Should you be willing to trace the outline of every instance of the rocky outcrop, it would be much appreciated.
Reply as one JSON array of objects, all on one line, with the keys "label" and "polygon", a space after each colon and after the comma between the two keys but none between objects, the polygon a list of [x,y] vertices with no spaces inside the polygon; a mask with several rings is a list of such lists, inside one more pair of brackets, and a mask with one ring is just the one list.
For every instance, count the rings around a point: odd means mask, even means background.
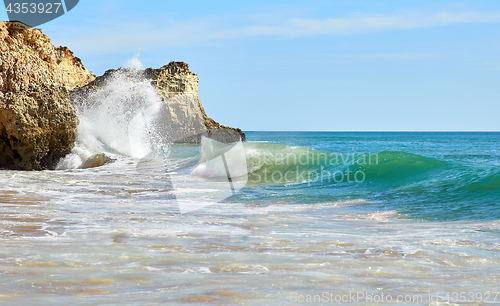
[{"label": "rocky outcrop", "polygon": [[[54,168],[58,160],[70,152],[74,145],[78,120],[74,107],[79,103],[77,97],[101,87],[116,70],[110,70],[98,78],[84,67],[79,59],[66,47],[54,47],[47,36],[40,31],[18,22],[0,22],[0,169],[39,170]],[[221,125],[206,115],[198,96],[198,76],[189,70],[188,65],[182,62],[172,62],[158,69],[129,70],[131,77],[149,80],[156,89],[158,95],[165,103],[166,110],[163,122],[168,128],[171,141],[185,143],[198,143],[203,133],[216,140],[227,143],[246,139],[241,130]]]},{"label": "rocky outcrop", "polygon": [[93,168],[102,166],[109,163],[113,162],[114,160],[107,156],[103,153],[99,153],[86,158],[78,168],[81,169]]},{"label": "rocky outcrop", "polygon": [[49,38],[40,31],[18,22],[0,22],[0,168],[27,170],[40,170],[53,168],[58,159],[70,152],[74,144],[78,119],[70,100],[70,90],[86,84],[95,78],[91,71],[86,70],[79,59],[73,56],[72,52],[64,47],[57,48],[52,45]]},{"label": "rocky outcrop", "polygon": [[149,68],[144,70],[126,69],[107,70],[103,76],[98,77],[92,82],[72,92],[73,103],[78,107],[83,103],[94,103],[90,97],[93,91],[104,88],[110,82],[114,76],[120,75],[136,81],[149,80],[156,89],[158,95],[165,103],[166,109],[162,118],[163,122],[168,128],[169,141],[179,143],[199,143],[202,133],[217,141],[228,143],[245,140],[245,134],[239,129],[221,125],[207,116],[198,95],[198,76],[189,70],[188,64],[181,62],[172,62],[158,69]]},{"label": "rocky outcrop", "polygon": [[[159,96],[165,101],[167,101],[167,106],[174,104],[175,97],[183,94],[194,93],[199,109],[195,109],[196,113],[201,114],[204,125],[207,131],[208,136],[213,139],[222,142],[229,143],[241,140],[245,140],[245,134],[239,129],[221,125],[207,116],[198,96],[198,84],[199,80],[197,75],[190,71],[188,64],[181,62],[170,62],[169,64],[157,69],[148,68],[144,71],[147,78],[151,79],[152,83],[157,89]],[[200,143],[200,134],[194,136],[178,137],[179,142],[196,143]],[[178,108],[170,107],[172,117],[177,116],[178,112]],[[178,120],[178,129],[182,129],[182,123]],[[174,119],[172,123],[176,123]]]}]

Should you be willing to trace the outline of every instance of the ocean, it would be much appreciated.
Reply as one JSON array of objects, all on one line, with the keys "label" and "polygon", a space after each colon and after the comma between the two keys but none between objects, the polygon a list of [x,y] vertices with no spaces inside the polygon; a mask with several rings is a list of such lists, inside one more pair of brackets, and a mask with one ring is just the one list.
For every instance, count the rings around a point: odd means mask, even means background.
[{"label": "ocean", "polygon": [[[500,302],[500,133],[358,132],[246,132],[247,142],[228,145],[203,138],[201,144],[174,144],[161,141],[169,131],[154,124],[162,104],[148,81],[129,83],[119,79],[92,98],[92,103],[75,104],[79,119],[78,136],[74,151],[60,162],[56,170],[34,172],[0,170],[0,305],[182,305],[301,305],[305,304],[400,305],[488,305]],[[96,168],[80,168],[86,157],[103,152],[112,161]]]},{"label": "ocean", "polygon": [[[498,275],[500,260],[500,133],[356,132],[246,132],[248,141],[243,144],[248,171],[248,182],[238,191],[226,198],[211,180],[191,177],[198,172],[204,149],[199,145],[170,145],[169,160],[176,162],[176,173],[139,171],[140,158],[106,151],[115,161],[98,168],[32,172],[4,170],[0,172],[0,303],[10,305],[153,305],[158,304],[261,305],[324,304],[380,305],[391,304],[426,305],[462,305],[463,301],[486,305],[500,302],[500,281]],[[204,204],[186,213],[181,213],[177,198]],[[228,185],[227,181],[221,180],[217,184]]]}]

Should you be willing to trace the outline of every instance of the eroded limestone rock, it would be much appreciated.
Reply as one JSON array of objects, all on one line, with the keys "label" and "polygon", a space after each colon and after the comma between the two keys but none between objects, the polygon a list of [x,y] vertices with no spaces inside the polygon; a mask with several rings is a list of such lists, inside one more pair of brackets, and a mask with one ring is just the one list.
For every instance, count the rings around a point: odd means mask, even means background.
[{"label": "eroded limestone rock", "polygon": [[49,38],[43,34],[40,30],[29,27],[19,22],[0,22],[0,168],[23,170],[40,170],[53,168],[58,159],[70,152],[74,144],[78,119],[70,100],[69,90],[93,80],[95,76],[83,66],[80,60],[74,56],[70,50],[64,47],[57,48],[52,45]]}]

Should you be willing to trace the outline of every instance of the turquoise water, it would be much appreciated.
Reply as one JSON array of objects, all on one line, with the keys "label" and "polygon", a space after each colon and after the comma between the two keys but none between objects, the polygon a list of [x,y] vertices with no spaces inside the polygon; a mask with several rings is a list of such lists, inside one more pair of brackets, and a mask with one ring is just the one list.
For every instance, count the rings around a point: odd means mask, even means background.
[{"label": "turquoise water", "polygon": [[[205,149],[197,145],[170,145],[167,158],[169,170],[140,168],[143,158],[120,152],[133,140],[108,137],[117,143],[98,143],[102,137],[87,137],[64,162],[59,170],[34,172],[1,170],[0,178],[0,305],[303,305],[309,300],[325,305],[334,305],[347,298],[350,305],[399,305],[406,299],[405,305],[490,305],[500,302],[498,268],[500,264],[499,171],[499,133],[361,133],[247,132],[248,142],[243,145],[245,152],[226,156],[229,166],[233,157],[245,158],[248,174],[248,182],[237,194],[225,199],[228,177],[209,167],[202,167]],[[102,152],[115,161],[97,168],[79,169],[80,156]],[[197,205],[197,209],[181,214],[181,203]],[[100,136],[111,131],[95,128]],[[228,147],[221,144],[213,144],[214,149]]]},{"label": "turquoise water", "polygon": [[[243,191],[241,196],[235,197],[234,201],[247,201],[256,205],[265,205],[269,201],[282,201],[286,203],[318,203],[335,200],[364,199],[371,204],[363,206],[362,210],[395,210],[405,217],[419,220],[438,221],[471,220],[500,220],[500,133],[444,133],[412,132],[247,132],[247,141],[261,143],[258,149],[269,153],[268,162],[263,168],[268,169],[267,181],[259,168],[260,177],[250,174],[249,181],[256,181],[255,185]],[[282,173],[293,171],[288,177],[289,181],[278,181],[280,174],[271,175],[277,170]],[[300,172],[311,173],[310,177],[297,180],[297,165]],[[287,154],[302,155],[302,160],[287,158]],[[280,158],[285,160],[277,165]]]}]

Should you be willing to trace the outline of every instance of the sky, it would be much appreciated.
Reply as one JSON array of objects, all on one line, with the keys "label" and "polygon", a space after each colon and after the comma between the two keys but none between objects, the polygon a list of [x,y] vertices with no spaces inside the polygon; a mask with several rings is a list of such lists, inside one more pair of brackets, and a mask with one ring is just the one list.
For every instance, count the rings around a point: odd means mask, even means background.
[{"label": "sky", "polygon": [[[158,68],[172,61],[185,61],[199,77],[199,95],[207,114],[222,124],[241,128],[245,131],[500,131],[500,0],[451,1],[401,0],[289,1],[190,1],[82,0],[75,8],[61,17],[38,27],[51,38],[53,45],[69,47],[88,69],[99,75],[108,69],[126,66],[129,59],[137,57],[145,67]],[[8,20],[4,11],[2,20]]]}]

